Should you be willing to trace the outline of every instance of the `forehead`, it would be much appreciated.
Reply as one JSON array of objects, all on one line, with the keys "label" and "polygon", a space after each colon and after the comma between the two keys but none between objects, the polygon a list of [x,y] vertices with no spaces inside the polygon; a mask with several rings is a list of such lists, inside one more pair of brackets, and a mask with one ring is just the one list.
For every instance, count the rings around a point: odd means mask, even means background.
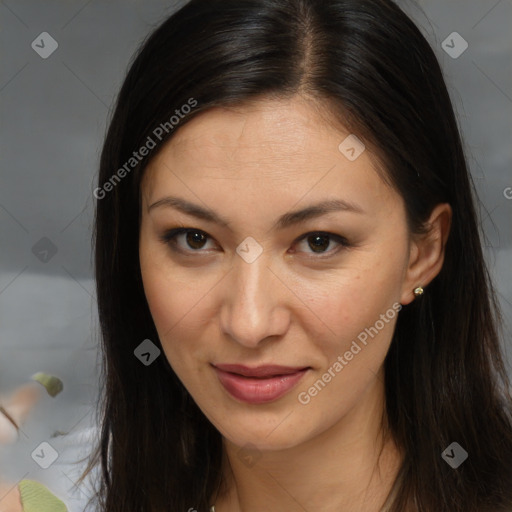
[{"label": "forehead", "polygon": [[334,136],[333,144],[342,134],[339,130],[335,133],[330,125],[315,104],[304,99],[296,98],[288,100],[264,100],[248,102],[242,106],[212,108],[196,117],[179,130],[167,146],[166,156],[185,156],[194,160],[206,158],[212,163],[222,161],[231,168],[239,168],[244,163],[244,167],[257,165],[263,168],[265,163],[294,161],[299,158],[315,159],[329,145],[328,140],[320,149],[317,143],[327,135]]},{"label": "forehead", "polygon": [[335,124],[317,104],[297,97],[285,100],[261,100],[230,108],[213,108],[200,114],[182,127],[149,164],[143,180],[144,197],[155,199],[159,192],[183,179],[194,187],[206,186],[218,192],[230,190],[239,194],[258,193],[270,199],[289,198],[292,203],[305,194],[318,194],[321,198],[327,192],[343,194],[348,200],[350,195],[358,194],[370,203],[378,198],[385,199],[392,193],[375,170],[375,157],[366,149],[352,162],[339,150],[339,146],[351,133],[341,124]]}]

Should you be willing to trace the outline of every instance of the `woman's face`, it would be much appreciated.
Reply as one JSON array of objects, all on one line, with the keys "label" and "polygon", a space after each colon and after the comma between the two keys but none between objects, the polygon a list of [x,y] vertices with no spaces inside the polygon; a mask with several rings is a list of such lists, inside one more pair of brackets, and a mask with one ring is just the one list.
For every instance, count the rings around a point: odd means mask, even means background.
[{"label": "woman's face", "polygon": [[[376,384],[388,349],[400,307],[412,301],[414,284],[406,280],[411,246],[403,202],[399,194],[382,182],[372,165],[368,148],[362,151],[346,133],[328,124],[307,101],[296,98],[288,101],[267,100],[237,109],[212,109],[184,125],[148,166],[142,185],[142,218],[140,236],[140,262],[145,292],[166,358],[195,401],[223,436],[240,447],[249,443],[261,449],[287,448],[305,442],[340,422]],[[233,369],[238,375],[217,369],[218,365],[242,365],[250,369],[276,364],[292,369],[267,369],[267,378],[248,376],[249,369]],[[189,229],[166,241],[166,233],[175,228]],[[330,201],[341,201],[325,211],[313,206]],[[275,376],[289,371],[288,377]]]}]

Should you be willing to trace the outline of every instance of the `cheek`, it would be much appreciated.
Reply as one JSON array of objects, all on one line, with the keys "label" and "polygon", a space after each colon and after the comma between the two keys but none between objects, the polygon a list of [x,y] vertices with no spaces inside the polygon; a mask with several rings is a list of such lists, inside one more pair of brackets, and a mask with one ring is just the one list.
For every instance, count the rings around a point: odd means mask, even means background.
[{"label": "cheek", "polygon": [[374,259],[366,255],[360,258],[361,264],[334,274],[320,283],[303,282],[298,293],[314,314],[311,321],[318,326],[318,331],[314,332],[310,329],[310,342],[315,345],[318,353],[322,353],[321,361],[324,368],[329,368],[341,356],[351,349],[358,354],[348,354],[350,370],[344,370],[344,374],[352,374],[352,378],[359,378],[354,369],[365,367],[377,371],[384,359],[391,341],[400,306],[402,271],[402,264],[398,261],[396,254],[383,258]]},{"label": "cheek", "polygon": [[303,282],[297,294],[309,305],[311,310],[324,325],[324,329],[336,335],[345,337],[356,334],[354,330],[360,330],[372,324],[394,304],[399,302],[401,294],[401,272],[400,265],[388,267],[382,265],[374,270],[364,270],[356,269],[335,275],[325,280],[321,283],[313,283]]},{"label": "cheek", "polygon": [[[194,325],[199,326],[201,315],[197,315],[197,310],[200,306],[200,287],[185,286],[178,280],[160,273],[154,268],[143,274],[144,291],[154,323],[162,343],[181,332],[186,328],[190,329]],[[189,324],[193,313],[195,322]]]},{"label": "cheek", "polygon": [[165,249],[156,242],[150,239],[149,228],[142,231],[139,249],[139,258],[144,291],[154,321],[159,334],[171,332],[173,328],[187,313],[191,309],[198,292],[198,286],[195,286],[201,281],[196,281],[193,287],[184,281],[183,273],[173,265]]},{"label": "cheek", "polygon": [[154,251],[141,249],[140,254],[141,271],[145,296],[160,340],[167,359],[173,368],[178,372],[180,368],[192,365],[196,366],[201,354],[200,340],[204,337],[204,333],[211,314],[208,310],[209,299],[208,295],[216,283],[209,276],[201,277],[199,269],[191,284],[190,273],[181,271],[169,264],[169,259],[161,255],[161,251]]},{"label": "cheek", "polygon": [[377,281],[381,286],[371,286],[377,284],[374,278],[359,277],[331,287],[315,304],[324,327],[322,332],[309,337],[310,342],[315,347],[309,347],[310,353],[314,354],[317,365],[313,374],[297,390],[295,398],[309,413],[308,421],[313,429],[322,428],[315,424],[314,418],[323,417],[323,425],[337,422],[340,418],[357,405],[378,376],[389,348],[400,309],[400,303],[392,297],[399,297],[399,289],[392,276]]},{"label": "cheek", "polygon": [[175,280],[165,278],[154,272],[149,272],[144,279],[144,287],[149,307],[163,351],[164,355],[175,372],[180,378],[185,377],[190,369],[197,366],[200,354],[200,348],[198,344],[201,337],[200,332],[202,328],[199,324],[201,316],[194,308],[193,304],[197,303],[197,299],[193,297],[188,287],[179,287]]}]

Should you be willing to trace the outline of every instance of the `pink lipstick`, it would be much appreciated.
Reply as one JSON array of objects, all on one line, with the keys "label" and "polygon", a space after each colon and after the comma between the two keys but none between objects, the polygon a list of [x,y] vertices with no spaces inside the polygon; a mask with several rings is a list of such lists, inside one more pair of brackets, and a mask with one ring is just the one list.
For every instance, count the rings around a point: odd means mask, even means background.
[{"label": "pink lipstick", "polygon": [[283,396],[295,386],[301,379],[310,367],[289,367],[277,365],[264,365],[252,368],[246,366],[234,364],[219,364],[214,366],[219,380],[226,390],[235,398],[246,403],[259,404],[271,402],[276,400]]}]

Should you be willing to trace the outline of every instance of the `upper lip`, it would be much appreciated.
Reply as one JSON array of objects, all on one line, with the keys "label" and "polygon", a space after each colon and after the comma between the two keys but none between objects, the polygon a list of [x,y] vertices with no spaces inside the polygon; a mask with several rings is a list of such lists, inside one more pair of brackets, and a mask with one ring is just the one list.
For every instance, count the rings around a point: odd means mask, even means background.
[{"label": "upper lip", "polygon": [[293,374],[308,368],[309,367],[290,367],[278,365],[263,365],[253,368],[237,364],[216,364],[215,367],[220,370],[241,375],[247,377],[269,377],[273,376]]}]

